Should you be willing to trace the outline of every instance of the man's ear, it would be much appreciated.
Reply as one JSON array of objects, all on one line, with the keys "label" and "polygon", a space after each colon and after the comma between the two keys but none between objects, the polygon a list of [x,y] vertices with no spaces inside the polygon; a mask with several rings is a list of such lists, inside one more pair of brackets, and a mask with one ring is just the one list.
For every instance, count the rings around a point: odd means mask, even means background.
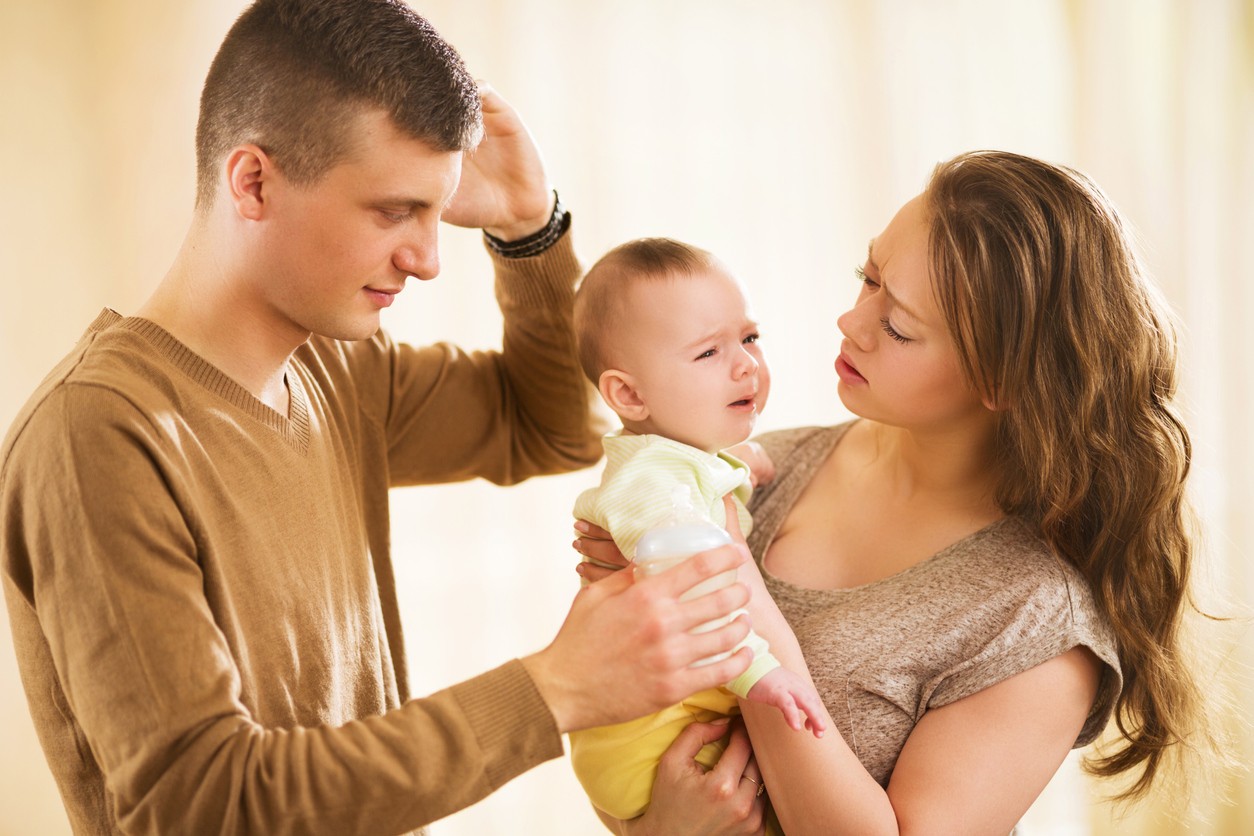
[{"label": "man's ear", "polygon": [[276,169],[267,154],[256,145],[246,144],[235,147],[228,155],[225,164],[227,193],[239,215],[247,220],[259,220],[263,216],[271,178],[275,175]]},{"label": "man's ear", "polygon": [[634,380],[628,373],[613,369],[608,369],[601,374],[598,380],[598,390],[609,407],[624,420],[638,422],[648,418],[649,410],[639,393]]}]

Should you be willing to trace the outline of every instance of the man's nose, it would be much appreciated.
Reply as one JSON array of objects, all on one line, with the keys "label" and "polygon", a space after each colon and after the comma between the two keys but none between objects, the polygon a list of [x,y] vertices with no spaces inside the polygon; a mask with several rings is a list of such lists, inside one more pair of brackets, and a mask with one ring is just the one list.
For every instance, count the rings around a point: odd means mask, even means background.
[{"label": "man's nose", "polygon": [[393,257],[394,266],[400,271],[421,280],[430,280],[437,276],[440,268],[438,249],[438,223],[420,226],[398,246]]}]

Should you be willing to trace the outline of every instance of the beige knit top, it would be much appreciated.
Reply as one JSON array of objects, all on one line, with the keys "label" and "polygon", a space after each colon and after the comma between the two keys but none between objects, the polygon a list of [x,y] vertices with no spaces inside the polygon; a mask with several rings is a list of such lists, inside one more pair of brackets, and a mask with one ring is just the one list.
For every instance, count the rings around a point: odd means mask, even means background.
[{"label": "beige knit top", "polygon": [[[1095,606],[1086,582],[1076,569],[1058,557],[1019,520],[1005,517],[896,575],[850,589],[807,589],[785,582],[763,569],[767,587],[796,634],[816,684],[837,727],[869,773],[884,786],[913,727],[928,709],[952,703],[1078,646],[1089,647],[1104,664],[1099,691],[1075,747],[1090,743],[1105,726],[1122,683],[1113,635]],[[748,543],[760,566],[762,558],[799,495],[850,426],[794,429],[759,437],[780,473],[775,482],[754,492],[751,508],[756,525]]]}]

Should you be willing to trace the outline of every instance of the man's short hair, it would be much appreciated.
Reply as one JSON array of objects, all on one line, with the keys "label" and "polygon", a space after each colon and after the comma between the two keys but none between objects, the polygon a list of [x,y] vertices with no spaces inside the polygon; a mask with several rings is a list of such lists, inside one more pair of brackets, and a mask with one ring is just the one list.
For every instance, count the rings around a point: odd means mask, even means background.
[{"label": "man's short hair", "polygon": [[574,314],[574,323],[581,366],[586,376],[596,385],[605,369],[613,368],[612,345],[613,336],[619,332],[629,314],[626,299],[629,289],[640,281],[690,276],[710,269],[717,261],[707,250],[668,238],[641,238],[620,245],[612,249],[596,262],[583,279],[576,295]]},{"label": "man's short hair", "polygon": [[226,36],[210,68],[202,91],[196,137],[198,179],[196,205],[199,210],[213,204],[221,164],[230,149],[241,143],[254,143],[271,157],[287,179],[301,185],[311,184],[351,153],[357,116],[376,108],[388,113],[397,129],[443,153],[473,149],[483,133],[477,86],[456,51],[421,17],[399,0],[258,0],[241,14]]}]

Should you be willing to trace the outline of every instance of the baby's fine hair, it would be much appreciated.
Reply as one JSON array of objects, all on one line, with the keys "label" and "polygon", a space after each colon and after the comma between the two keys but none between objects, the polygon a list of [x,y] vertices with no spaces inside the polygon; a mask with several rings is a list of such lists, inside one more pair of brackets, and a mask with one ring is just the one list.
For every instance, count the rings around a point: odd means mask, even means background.
[{"label": "baby's fine hair", "polygon": [[689,276],[708,269],[717,262],[711,252],[667,237],[633,239],[610,250],[595,263],[582,280],[575,299],[574,320],[580,363],[587,377],[596,385],[605,369],[611,368],[612,337],[628,313],[626,299],[628,290],[640,281],[652,281]]}]

